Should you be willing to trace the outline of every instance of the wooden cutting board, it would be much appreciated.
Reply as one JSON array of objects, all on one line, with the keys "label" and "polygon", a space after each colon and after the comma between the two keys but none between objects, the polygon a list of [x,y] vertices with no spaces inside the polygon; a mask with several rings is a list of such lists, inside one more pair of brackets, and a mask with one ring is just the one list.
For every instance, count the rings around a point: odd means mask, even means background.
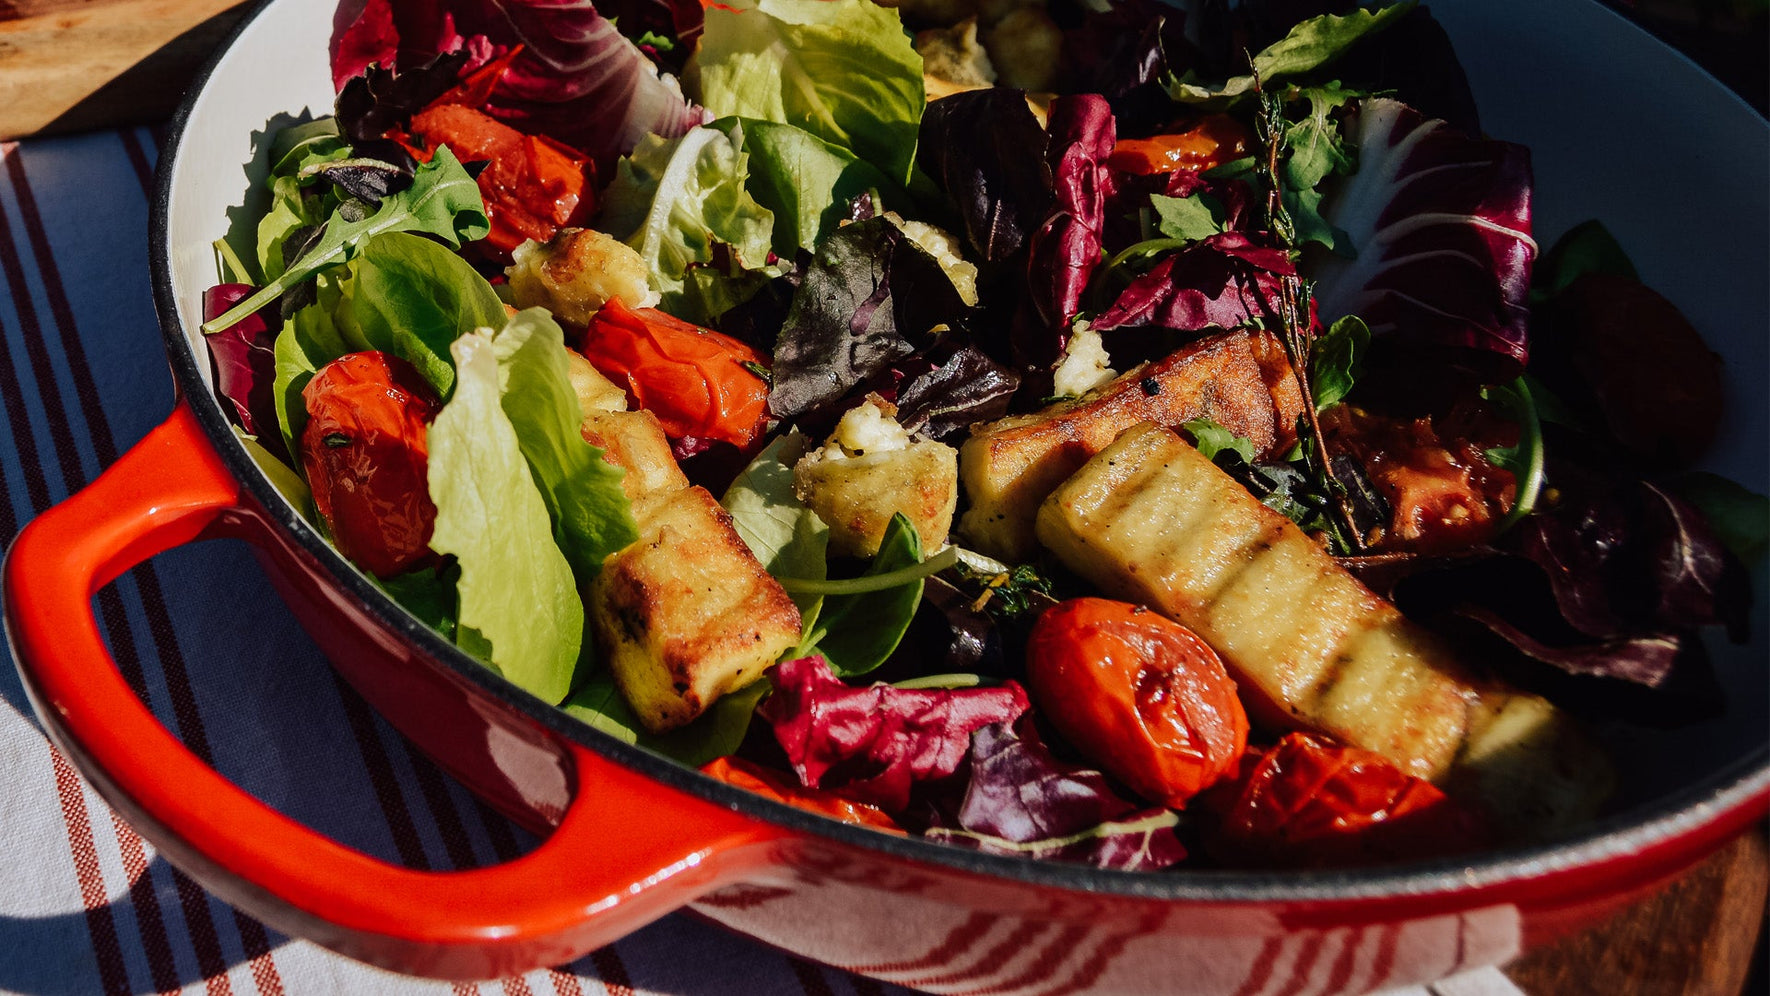
[{"label": "wooden cutting board", "polygon": [[236,0],[0,0],[0,139],[76,131],[166,118],[177,105],[190,78],[250,5]]},{"label": "wooden cutting board", "polygon": [[[0,140],[163,120],[177,106],[193,74],[251,4],[231,0],[0,0]],[[1770,852],[1762,828],[1725,849],[1681,879],[1602,924],[1530,954],[1507,967],[1507,974],[1531,996],[1738,996],[1755,966],[1754,989],[1764,986],[1763,945]]]}]

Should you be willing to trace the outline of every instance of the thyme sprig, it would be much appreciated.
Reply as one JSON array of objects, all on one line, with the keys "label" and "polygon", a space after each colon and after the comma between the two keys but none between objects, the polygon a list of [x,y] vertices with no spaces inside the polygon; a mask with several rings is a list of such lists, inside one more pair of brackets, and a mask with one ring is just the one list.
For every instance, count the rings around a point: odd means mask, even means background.
[{"label": "thyme sprig", "polygon": [[[1278,337],[1286,352],[1304,404],[1299,429],[1305,464],[1330,500],[1330,509],[1336,528],[1332,532],[1346,549],[1336,553],[1362,554],[1367,544],[1358,527],[1345,484],[1337,478],[1320,424],[1309,374],[1313,337],[1308,323],[1310,287],[1298,274],[1280,277],[1276,319]],[[1250,54],[1249,58],[1256,101],[1255,129],[1258,151],[1255,160],[1255,176],[1265,187],[1265,215],[1269,232],[1281,248],[1296,254],[1296,228],[1284,203],[1280,164],[1286,144],[1285,96],[1283,90],[1268,91]]]}]

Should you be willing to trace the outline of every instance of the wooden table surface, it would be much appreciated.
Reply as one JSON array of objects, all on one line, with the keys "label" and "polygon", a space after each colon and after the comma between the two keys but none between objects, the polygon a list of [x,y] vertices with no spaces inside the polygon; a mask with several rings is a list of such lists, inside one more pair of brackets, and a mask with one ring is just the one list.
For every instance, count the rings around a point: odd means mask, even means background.
[{"label": "wooden table surface", "polygon": [[[249,5],[228,0],[0,0],[0,138],[71,132],[165,118],[177,104],[187,81]],[[1731,996],[1766,991],[1765,951],[1766,895],[1770,882],[1770,847],[1761,828],[1722,850],[1682,878],[1599,925],[1524,956],[1506,968],[1507,975],[1532,996]],[[1615,4],[1707,64],[1762,109],[1763,15],[1749,3],[1726,0],[1614,0]],[[1728,17],[1743,18],[1741,30],[1728,30]]]}]

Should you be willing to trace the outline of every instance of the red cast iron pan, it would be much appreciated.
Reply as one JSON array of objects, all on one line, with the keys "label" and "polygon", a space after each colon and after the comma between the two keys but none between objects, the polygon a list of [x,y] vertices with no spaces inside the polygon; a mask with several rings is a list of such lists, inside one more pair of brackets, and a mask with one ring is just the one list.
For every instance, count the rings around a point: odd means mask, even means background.
[{"label": "red cast iron pan", "polygon": [[[47,731],[107,800],[168,858],[222,898],[283,931],[392,970],[455,979],[487,978],[567,961],[682,906],[805,956],[934,992],[1346,993],[1427,980],[1502,960],[1588,921],[1679,873],[1764,814],[1770,803],[1763,571],[1759,569],[1753,644],[1715,648],[1730,704],[1726,716],[1694,727],[1622,737],[1619,762],[1631,786],[1618,811],[1560,842],[1425,864],[1322,873],[1120,873],[991,856],[863,830],[746,794],[593,730],[510,685],[403,612],[318,537],[252,462],[214,398],[196,324],[201,290],[216,279],[209,249],[248,186],[240,165],[273,114],[329,110],[329,4],[272,0],[248,17],[176,117],[161,166],[152,227],[155,299],[180,398],[169,419],[89,487],[28,525],[5,561],[5,625],[26,686]],[[1463,54],[1489,133],[1533,145],[1538,176],[1536,230],[1545,243],[1581,219],[1601,215],[1635,257],[1645,280],[1675,300],[1728,359],[1734,411],[1712,467],[1762,493],[1766,488],[1766,356],[1770,133],[1762,119],[1695,67],[1588,0],[1466,0],[1433,5]],[[531,853],[501,866],[442,874],[392,866],[322,837],[252,798],[195,757],[138,701],[109,657],[91,613],[91,595],[134,564],[178,544],[214,537],[243,538],[337,669],[391,722],[482,798],[547,838]]]}]

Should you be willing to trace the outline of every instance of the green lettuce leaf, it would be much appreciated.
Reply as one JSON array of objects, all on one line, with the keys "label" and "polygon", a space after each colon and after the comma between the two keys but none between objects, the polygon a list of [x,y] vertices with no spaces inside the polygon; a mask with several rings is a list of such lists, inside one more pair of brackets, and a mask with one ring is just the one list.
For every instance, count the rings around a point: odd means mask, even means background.
[{"label": "green lettuce leaf", "polygon": [[895,11],[866,0],[736,0],[707,7],[704,31],[695,64],[698,71],[698,102],[718,116],[755,118],[798,127],[872,164],[900,187],[911,182],[919,123],[925,104],[922,63]]},{"label": "green lettuce leaf", "polygon": [[459,336],[479,328],[499,329],[507,321],[503,305],[490,283],[458,255],[433,240],[408,233],[391,232],[370,240],[353,263],[349,313],[368,348],[380,350],[409,361],[446,400],[454,385],[455,373],[448,349]]},{"label": "green lettuce leaf", "polygon": [[602,450],[587,443],[580,432],[581,408],[569,380],[562,329],[544,308],[531,308],[513,316],[493,340],[503,413],[512,426],[549,514],[557,541],[580,585],[595,576],[605,558],[639,538],[628,500],[620,485],[623,471],[602,459]]},{"label": "green lettuce leaf", "polygon": [[[876,168],[847,150],[794,126],[754,119],[738,120],[749,161],[747,188],[757,202],[773,213],[773,251],[780,256],[792,260],[801,249],[811,250],[846,219],[848,203],[867,192],[894,189],[894,185]],[[733,119],[712,124],[717,128]]]},{"label": "green lettuce leaf", "polygon": [[[692,292],[684,285],[689,269],[715,263],[715,246],[728,246],[736,276],[766,268],[775,218],[746,191],[747,156],[740,151],[741,133],[700,126],[677,138],[646,137],[617,167],[617,175],[606,192],[601,223],[603,229],[636,249],[649,265],[665,310],[694,323],[709,324],[718,314],[705,312],[708,299],[719,300],[701,287]],[[726,295],[741,301],[748,295]]]},{"label": "green lettuce leaf", "polygon": [[[796,496],[793,484],[792,466],[806,450],[807,440],[796,429],[772,441],[733,481],[720,502],[732,517],[734,528],[764,568],[773,576],[818,580],[827,577],[828,525]],[[792,594],[803,616],[821,601],[820,595]]]},{"label": "green lettuce leaf", "polygon": [[1227,213],[1221,201],[1207,193],[1200,191],[1186,197],[1172,197],[1159,194],[1150,195],[1151,204],[1158,216],[1158,230],[1169,238],[1190,241],[1202,239],[1225,231],[1227,226]]},{"label": "green lettuce leaf", "polygon": [[756,705],[771,689],[770,681],[762,679],[722,697],[697,719],[683,727],[663,734],[652,734],[645,730],[620,694],[609,671],[603,670],[588,678],[561,706],[568,714],[625,742],[646,748],[693,767],[699,767],[717,758],[735,753],[742,742],[754,715]]},{"label": "green lettuce leaf", "polygon": [[[817,612],[808,618],[806,634],[790,657],[822,654],[836,676],[851,677],[871,672],[888,658],[907,631],[921,599],[925,579],[918,575],[908,582],[881,590],[823,598]],[[880,550],[861,577],[878,576],[923,563],[919,533],[904,515],[895,514],[881,540]]]},{"label": "green lettuce leaf", "polygon": [[546,502],[532,475],[514,426],[502,407],[499,364],[493,335],[475,331],[459,338],[451,348],[457,375],[455,391],[429,429],[428,491],[438,510],[430,547],[438,553],[455,556],[459,568],[456,642],[522,688],[551,704],[566,698],[582,644],[584,614],[571,567],[555,542]]}]

